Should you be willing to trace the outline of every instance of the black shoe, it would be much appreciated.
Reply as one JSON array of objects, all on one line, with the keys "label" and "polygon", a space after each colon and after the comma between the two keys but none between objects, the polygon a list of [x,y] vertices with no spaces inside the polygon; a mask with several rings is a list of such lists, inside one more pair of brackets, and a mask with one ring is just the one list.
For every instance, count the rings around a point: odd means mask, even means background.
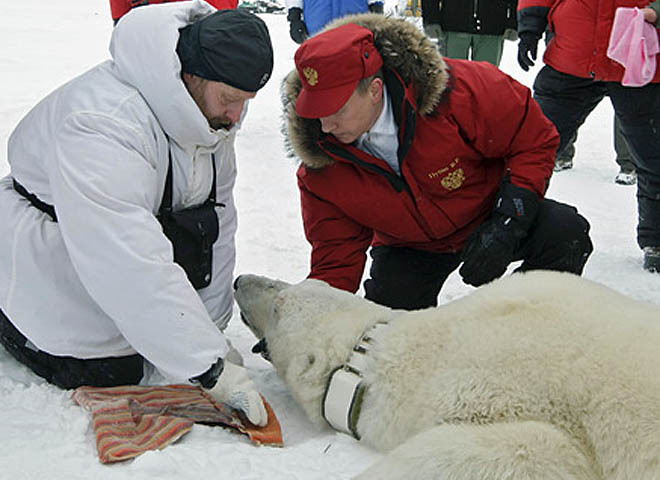
[{"label": "black shoe", "polygon": [[649,246],[643,248],[644,256],[644,263],[643,268],[650,272],[656,273],[660,273],[660,247],[653,247]]}]

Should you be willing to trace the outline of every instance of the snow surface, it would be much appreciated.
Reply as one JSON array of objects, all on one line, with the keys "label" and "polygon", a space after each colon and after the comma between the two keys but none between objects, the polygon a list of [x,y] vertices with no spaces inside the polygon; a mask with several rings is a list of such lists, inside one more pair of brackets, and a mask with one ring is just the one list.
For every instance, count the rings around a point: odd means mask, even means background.
[{"label": "snow surface", "polygon": [[[0,479],[188,479],[255,479],[288,480],[341,479],[353,477],[381,456],[346,435],[315,428],[307,420],[269,364],[249,351],[255,340],[239,320],[236,311],[226,333],[245,358],[258,385],[273,406],[282,425],[285,448],[255,447],[245,438],[227,430],[196,425],[182,440],[158,452],[149,452],[132,461],[108,466],[98,462],[89,413],[72,403],[69,391],[62,391],[42,381],[0,349]],[[239,215],[237,273],[260,273],[295,283],[307,275],[309,248],[303,236],[295,178],[295,161],[286,157],[280,130],[279,81],[292,67],[296,45],[289,39],[285,15],[264,15],[274,43],[276,57],[273,78],[251,103],[249,113],[236,143],[239,171],[236,192]],[[108,0],[4,1],[0,24],[0,175],[7,174],[6,140],[19,119],[41,98],[62,83],[107,58],[111,24]],[[607,100],[601,103],[580,131],[574,169],[554,175],[548,196],[574,205],[590,220],[595,250],[586,267],[584,275],[634,297],[660,304],[660,276],[642,271],[642,256],[635,242],[636,212],[635,187],[615,185],[613,179],[617,172],[612,141],[612,108]],[[541,63],[525,74],[516,63],[516,43],[506,42],[501,69],[530,87]],[[459,297],[472,290],[452,274],[440,295],[442,303]]]}]

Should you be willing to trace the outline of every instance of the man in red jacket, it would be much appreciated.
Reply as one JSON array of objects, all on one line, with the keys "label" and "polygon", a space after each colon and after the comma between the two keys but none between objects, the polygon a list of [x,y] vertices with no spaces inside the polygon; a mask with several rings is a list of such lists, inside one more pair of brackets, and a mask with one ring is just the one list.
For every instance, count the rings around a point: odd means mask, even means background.
[{"label": "man in red jacket", "polygon": [[[162,3],[167,3],[175,1],[183,1],[181,0],[110,0],[111,15],[114,22],[116,24],[120,18],[133,8],[139,6]],[[207,0],[205,1],[219,10],[236,8],[237,6],[238,0]]]},{"label": "man in red jacket", "polygon": [[523,70],[533,65],[536,58],[537,43],[548,24],[554,36],[547,47],[543,59],[545,64],[534,81],[534,96],[547,116],[555,125],[561,137],[560,152],[570,140],[589,114],[605,96],[609,96],[635,163],[638,177],[638,215],[637,242],[644,252],[644,269],[653,272],[660,272],[660,130],[660,68],[649,83],[641,87],[623,86],[624,67],[606,56],[616,9],[620,7],[642,7],[645,20],[657,25],[659,2],[655,2],[648,9],[649,0],[585,0],[581,1],[537,0],[520,0],[518,20],[519,45],[518,60]]},{"label": "man in red jacket", "polygon": [[369,278],[364,285],[367,299],[395,308],[417,309],[436,305],[439,290],[450,273],[459,267],[464,282],[478,287],[502,275],[512,261],[523,260],[520,270],[545,268],[580,274],[593,246],[588,236],[589,224],[573,207],[543,198],[553,167],[558,135],[526,88],[488,63],[443,59],[433,44],[413,25],[401,19],[364,15],[346,19],[343,24],[313,37],[301,45],[295,56],[296,68],[286,79],[285,105],[290,145],[302,162],[297,174],[306,236],[312,247],[310,276],[345,290],[357,292],[363,274],[367,249],[371,246],[372,264]]}]

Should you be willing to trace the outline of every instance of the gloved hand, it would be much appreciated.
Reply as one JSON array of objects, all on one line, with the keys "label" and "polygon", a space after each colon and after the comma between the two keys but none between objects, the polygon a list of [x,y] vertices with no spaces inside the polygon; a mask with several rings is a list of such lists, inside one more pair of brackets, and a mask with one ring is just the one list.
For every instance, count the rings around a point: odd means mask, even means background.
[{"label": "gloved hand", "polygon": [[308,37],[308,32],[306,27],[302,19],[302,9],[297,7],[293,7],[288,10],[287,19],[290,25],[290,36],[293,41],[301,45]]},{"label": "gloved hand", "polygon": [[519,64],[524,71],[528,71],[530,67],[534,65],[534,61],[537,57],[537,49],[540,36],[532,32],[527,31],[519,33],[518,55],[517,59]]},{"label": "gloved hand", "polygon": [[205,390],[218,401],[227,404],[236,409],[241,410],[252,424],[260,426],[266,425],[268,420],[268,416],[262,399],[253,382],[249,377],[245,368],[234,364],[225,360],[223,370],[214,387]]},{"label": "gloved hand", "polygon": [[477,228],[468,239],[462,253],[463,264],[458,271],[465,283],[475,286],[479,286],[489,282],[503,275],[508,265],[512,262],[519,247],[520,240],[525,237],[535,218],[539,207],[539,200],[536,193],[522,187],[515,186],[505,179],[502,183],[494,211],[490,218]]},{"label": "gloved hand", "polygon": [[519,238],[515,223],[511,218],[495,213],[471,234],[462,253],[462,258],[464,262],[459,271],[465,283],[476,287],[482,285],[502,276],[513,259],[518,246]]},{"label": "gloved hand", "polygon": [[382,2],[375,2],[368,5],[369,12],[374,13],[383,14],[384,12],[384,7]]}]

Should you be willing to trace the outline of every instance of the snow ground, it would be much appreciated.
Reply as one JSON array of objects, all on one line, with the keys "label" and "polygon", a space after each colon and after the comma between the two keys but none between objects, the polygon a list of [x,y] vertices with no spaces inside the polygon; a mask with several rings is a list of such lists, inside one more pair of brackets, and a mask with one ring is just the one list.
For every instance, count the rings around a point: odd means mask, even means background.
[{"label": "snow ground", "polygon": [[[355,475],[381,456],[346,435],[312,427],[267,362],[249,352],[254,339],[235,314],[227,333],[252,370],[259,387],[272,404],[283,427],[285,448],[254,447],[246,439],[224,429],[198,426],[182,440],[159,452],[150,452],[126,463],[108,466],[98,463],[89,414],[70,400],[70,394],[44,383],[0,349],[0,477],[13,480],[34,479],[136,479],[169,478],[188,479],[211,478],[291,480],[342,479]],[[273,78],[250,106],[250,111],[237,141],[239,173],[236,192],[239,215],[237,273],[259,273],[297,283],[307,275],[309,248],[303,235],[294,175],[296,164],[286,157],[280,133],[279,81],[293,66],[294,43],[289,39],[285,15],[262,15],[270,29],[276,54]],[[107,47],[112,27],[107,0],[25,0],[4,3],[0,26],[0,175],[7,174],[6,141],[17,122],[41,97],[74,76],[109,57]],[[614,185],[613,179],[617,172],[612,143],[612,108],[606,100],[596,109],[580,132],[574,169],[554,175],[548,196],[577,206],[590,221],[595,250],[585,269],[585,276],[639,299],[660,304],[660,276],[642,271],[642,256],[635,242],[636,212],[635,187]],[[501,69],[530,87],[540,64],[525,74],[516,63],[516,44],[507,41]],[[457,298],[472,290],[453,274],[441,293],[441,303]]]}]

